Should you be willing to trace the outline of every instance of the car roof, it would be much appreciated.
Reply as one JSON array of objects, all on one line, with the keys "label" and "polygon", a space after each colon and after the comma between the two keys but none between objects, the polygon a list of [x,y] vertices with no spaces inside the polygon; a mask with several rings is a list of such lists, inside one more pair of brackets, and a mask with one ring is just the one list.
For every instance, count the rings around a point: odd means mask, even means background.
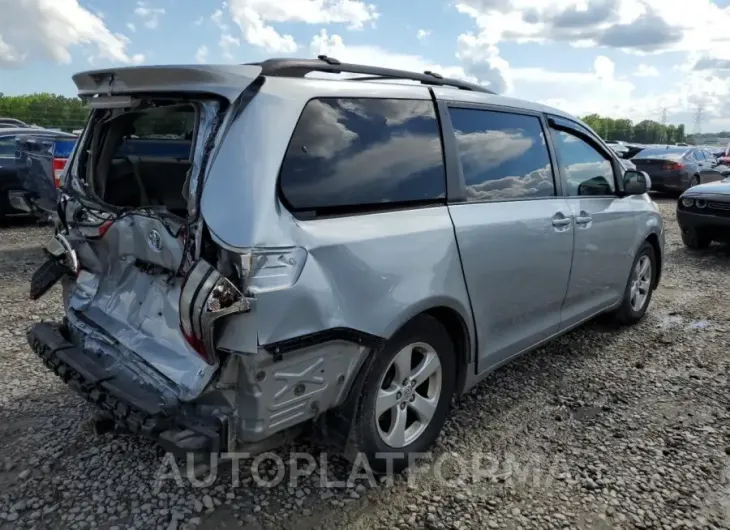
[{"label": "car roof", "polygon": [[318,80],[330,81],[334,83],[344,81],[373,81],[373,91],[378,84],[412,84],[417,87],[430,87],[440,99],[468,103],[484,103],[550,114],[577,122],[590,129],[588,125],[569,113],[539,103],[498,95],[485,86],[457,79],[447,78],[435,72],[427,71],[422,73],[357,64],[343,63],[333,58],[322,55],[315,59],[270,59],[262,62],[239,65],[172,65],[127,67],[80,72],[72,76],[81,97],[88,97],[98,94],[118,94],[139,91],[194,91],[214,93],[232,100],[258,76],[298,79],[313,79],[308,74],[353,74],[359,77],[340,78],[317,76]]},{"label": "car roof", "polygon": [[73,134],[41,128],[0,128],[0,136],[34,135],[42,135],[44,136],[55,135],[73,137]]},{"label": "car roof", "polygon": [[660,145],[649,145],[644,148],[638,155],[645,155],[651,153],[657,152],[678,153],[682,153],[689,152],[697,149],[691,146]]}]

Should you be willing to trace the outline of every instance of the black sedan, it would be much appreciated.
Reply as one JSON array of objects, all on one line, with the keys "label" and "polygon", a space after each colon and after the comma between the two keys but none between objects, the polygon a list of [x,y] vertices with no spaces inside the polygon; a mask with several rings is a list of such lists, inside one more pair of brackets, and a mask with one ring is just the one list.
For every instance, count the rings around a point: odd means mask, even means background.
[{"label": "black sedan", "polygon": [[12,199],[13,195],[24,191],[18,172],[16,156],[17,142],[22,138],[29,136],[67,136],[74,139],[74,135],[40,128],[0,128],[0,218],[8,214],[28,213],[26,209],[19,209]]},{"label": "black sedan", "polygon": [[639,171],[643,171],[650,175],[652,186],[652,190],[659,191],[680,193],[694,186],[705,183],[719,181],[730,174],[730,168],[719,163],[713,154],[707,149],[687,146],[650,146],[638,153],[632,160]]},{"label": "black sedan", "polygon": [[687,247],[695,249],[707,248],[712,241],[725,242],[730,242],[730,177],[719,182],[704,184],[693,187],[683,193],[678,200],[677,213],[677,218],[681,231],[683,242]]}]

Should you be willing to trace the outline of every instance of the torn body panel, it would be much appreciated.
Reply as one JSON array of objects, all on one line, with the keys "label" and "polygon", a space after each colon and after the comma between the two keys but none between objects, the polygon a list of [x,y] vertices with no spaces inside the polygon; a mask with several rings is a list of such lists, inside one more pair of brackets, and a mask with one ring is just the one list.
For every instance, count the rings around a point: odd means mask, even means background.
[{"label": "torn body panel", "polygon": [[269,351],[258,346],[255,338],[257,323],[256,299],[250,299],[251,311],[233,315],[223,321],[216,343],[219,350],[231,353],[221,371],[217,386],[222,392],[234,413],[232,420],[237,427],[229,432],[235,439],[230,442],[236,447],[259,443],[276,433],[292,428],[342,403],[347,395],[351,382],[371,350],[370,347],[347,341],[337,340],[300,348],[282,355],[274,355]]},{"label": "torn body panel", "polygon": [[[82,321],[92,322],[105,337],[119,345],[120,352],[141,357],[163,375],[178,385],[180,400],[187,401],[200,394],[215,372],[217,365],[206,362],[188,343],[180,332],[179,303],[183,280],[175,275],[183,259],[181,235],[176,236],[161,221],[140,215],[129,215],[115,221],[102,238],[94,241],[84,239],[80,244],[82,267],[67,302],[69,323],[74,327],[89,330],[89,325],[83,326]],[[151,233],[157,236],[150,241]]]}]

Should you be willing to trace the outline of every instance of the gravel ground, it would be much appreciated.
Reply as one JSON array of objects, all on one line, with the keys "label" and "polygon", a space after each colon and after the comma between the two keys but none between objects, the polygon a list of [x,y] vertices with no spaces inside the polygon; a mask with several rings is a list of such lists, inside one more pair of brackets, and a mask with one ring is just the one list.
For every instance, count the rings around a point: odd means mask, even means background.
[{"label": "gravel ground", "polygon": [[[674,216],[674,201],[661,199],[669,236],[664,276],[646,319],[636,328],[617,330],[602,322],[594,322],[496,372],[457,404],[435,449],[444,466],[395,478],[394,482],[372,486],[361,480],[348,487],[321,487],[320,470],[291,484],[289,477],[272,487],[252,487],[251,462],[244,462],[238,487],[224,470],[212,484],[197,487],[189,481],[157,480],[160,469],[173,470],[172,464],[153,443],[121,433],[94,434],[89,421],[93,410],[44,368],[27,347],[24,332],[30,322],[60,315],[58,291],[35,303],[27,300],[28,278],[40,261],[40,247],[49,229],[15,223],[0,230],[0,529],[11,528],[317,528],[391,529],[396,528],[730,528],[730,401],[726,392],[730,363],[726,352],[730,327],[730,250],[715,245],[705,252],[690,252],[682,246]],[[345,479],[349,473],[340,459],[330,457],[328,467],[331,479]],[[276,475],[271,459],[260,466],[263,478]],[[475,455],[481,455],[477,473],[471,472]],[[294,446],[319,458],[313,447]],[[285,460],[292,447],[276,452]]]}]

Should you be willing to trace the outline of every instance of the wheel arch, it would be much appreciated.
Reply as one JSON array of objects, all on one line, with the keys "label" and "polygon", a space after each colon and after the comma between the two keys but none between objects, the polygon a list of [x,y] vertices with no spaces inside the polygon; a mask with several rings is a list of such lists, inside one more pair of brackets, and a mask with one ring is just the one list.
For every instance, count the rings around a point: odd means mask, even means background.
[{"label": "wheel arch", "polygon": [[[354,422],[360,407],[362,392],[369,371],[382,348],[372,350],[355,375],[346,397],[341,405],[330,411],[316,422],[317,427],[315,433],[319,440],[327,445],[333,445],[343,449],[347,458],[353,446]],[[422,309],[397,325],[387,336],[388,340],[404,327],[414,320],[425,315],[438,320],[445,328],[453,344],[456,357],[456,382],[453,395],[461,396],[464,390],[473,353],[475,349],[475,336],[472,332],[473,326],[468,325],[470,321],[454,307],[448,305],[433,305]]]},{"label": "wheel arch", "polygon": [[658,235],[652,232],[646,237],[644,241],[649,243],[652,247],[654,251],[656,265],[655,270],[653,276],[653,283],[652,288],[656,288],[659,284],[661,273],[663,267],[662,258],[661,248]]},{"label": "wheel arch", "polygon": [[471,355],[473,342],[469,329],[464,318],[455,309],[445,306],[438,306],[427,310],[416,316],[424,314],[432,317],[439,321],[445,328],[454,347],[457,370],[456,376],[455,395],[461,396],[467,377],[468,368],[471,364]]}]

